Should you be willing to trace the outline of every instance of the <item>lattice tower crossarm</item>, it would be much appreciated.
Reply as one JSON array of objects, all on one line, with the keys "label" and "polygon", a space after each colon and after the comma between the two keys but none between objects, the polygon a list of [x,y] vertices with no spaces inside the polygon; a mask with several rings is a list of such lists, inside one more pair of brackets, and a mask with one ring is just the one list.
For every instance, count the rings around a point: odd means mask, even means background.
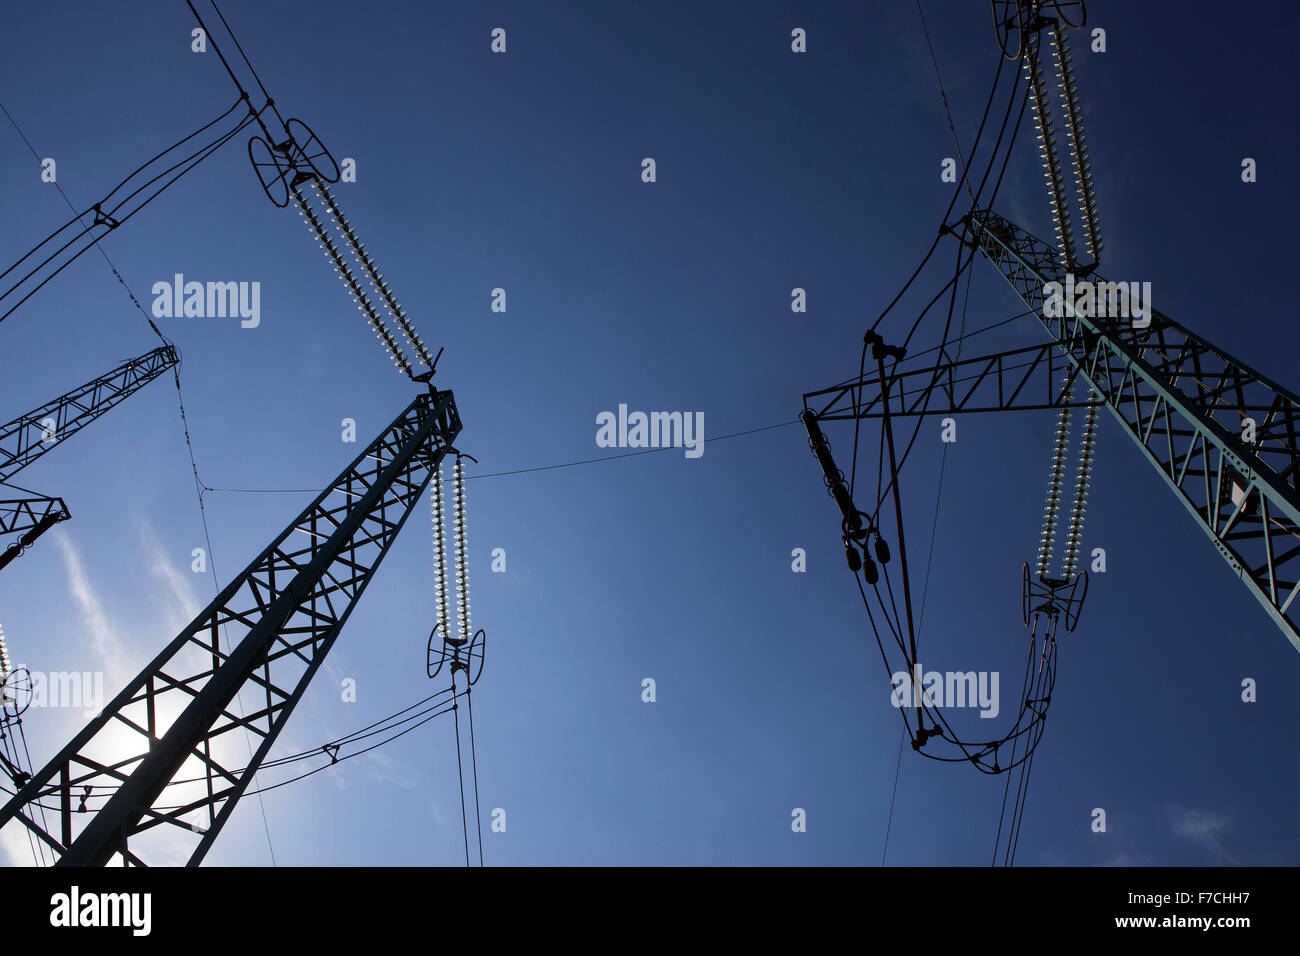
[{"label": "lattice tower crossarm", "polygon": [[[1300,570],[1300,397],[1149,306],[1149,325],[1126,318],[1082,316],[1067,302],[1056,317],[1044,314],[1048,282],[1062,282],[1055,248],[988,210],[970,215],[968,235],[1037,317],[1068,361],[1072,363],[1215,545],[1216,549],[1293,644],[1300,651],[1300,617],[1296,600]],[[1115,286],[1092,274],[1097,301],[1116,302]],[[1254,442],[1246,440],[1247,420],[1254,423]]]},{"label": "lattice tower crossarm", "polygon": [[[36,408],[0,427],[0,481],[8,481],[21,470],[140,389],[177,364],[178,357],[174,347],[164,346],[128,360],[112,370]],[[51,419],[54,427],[47,427]]]}]

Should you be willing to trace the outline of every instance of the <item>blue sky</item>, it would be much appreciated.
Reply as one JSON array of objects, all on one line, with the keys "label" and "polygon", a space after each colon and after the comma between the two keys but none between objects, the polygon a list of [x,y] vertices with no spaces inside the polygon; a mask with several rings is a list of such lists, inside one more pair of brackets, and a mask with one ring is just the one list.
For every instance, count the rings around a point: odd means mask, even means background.
[{"label": "blue sky", "polygon": [[[804,393],[854,375],[862,334],[927,249],[954,187],[938,177],[952,144],[914,3],[443,4],[227,1],[222,8],[285,115],[303,117],[359,177],[334,191],[427,343],[445,349],[437,381],[454,389],[465,426],[460,445],[489,473],[596,457],[596,414],[619,408],[703,411],[707,445],[697,461],[671,451],[595,465],[470,482],[474,615],[491,642],[475,708],[482,808],[505,808],[507,832],[484,834],[488,864],[874,864],[880,861],[901,725],[838,540],[838,516],[798,426],[710,444],[709,437],[794,419]],[[1062,641],[1056,696],[1035,767],[1017,861],[1023,864],[1297,864],[1300,846],[1291,803],[1299,657],[1108,417],[1102,420],[1084,548],[1105,547],[1110,570],[1094,578],[1081,626]],[[1155,307],[1294,389],[1297,335],[1291,282],[1296,138],[1288,5],[1259,3],[1225,21],[1211,4],[1097,3],[1089,17],[1109,35],[1105,55],[1074,39],[1111,278],[1151,281]],[[210,487],[320,488],[356,454],[339,436],[348,416],[367,442],[413,397],[412,386],[394,372],[292,211],[272,208],[257,186],[239,138],[111,236],[103,245],[147,309],[154,281],[260,281],[261,326],[225,319],[160,319],[183,353],[182,382],[199,471]],[[163,378],[24,472],[18,483],[64,497],[74,516],[0,575],[0,615],[14,659],[35,670],[103,670],[110,696],[212,597],[212,580],[188,569],[203,536],[172,384]],[[227,108],[236,96],[215,55],[189,52],[190,14],[183,4],[23,5],[0,38],[0,98],[77,205],[93,203],[138,163]],[[1036,548],[1053,416],[966,419],[948,457],[922,640],[927,667],[1019,672],[1019,566]],[[452,725],[441,719],[372,754],[264,795],[266,822],[279,864],[457,864],[463,855]],[[308,749],[406,706],[433,691],[421,664],[433,612],[429,510],[419,506],[280,740],[278,754]],[[4,322],[0,406],[9,418],[157,344],[101,257],[89,252]],[[889,864],[988,864],[1003,783],[904,751],[889,842]],[[962,146],[972,138],[998,55],[986,3],[928,2],[925,9]],[[0,261],[10,263],[66,218],[66,207],[8,122],[0,127]],[[312,496],[208,494],[213,556],[222,581],[245,566]],[[997,205],[1004,216],[1046,237],[1047,207],[1028,119]],[[271,863],[259,802],[243,800],[207,861],[228,866]],[[937,422],[907,467],[909,527],[929,530],[940,447]],[[969,322],[984,325],[1021,311],[1004,281],[976,262]],[[43,764],[80,726],[80,713],[45,709],[25,719],[34,759]],[[882,330],[899,336],[946,277],[951,250]],[[982,337],[983,352],[1041,342],[1043,333],[1028,319]],[[490,30],[507,29],[508,53],[489,53]],[[1240,182],[1242,157],[1258,159],[1259,182]],[[1240,702],[1242,678],[1259,680],[1258,703]],[[791,288],[808,290],[807,314],[790,312]],[[1108,833],[1089,831],[1092,808],[1107,809]],[[808,53],[790,53],[792,28],[807,30]],[[358,701],[341,702],[340,680],[356,679]],[[807,549],[808,573],[790,571],[795,547]],[[507,289],[508,312],[489,310],[495,287]],[[645,156],[656,159],[658,182],[640,182]],[[790,831],[794,807],[807,810],[807,833]],[[642,678],[657,680],[657,702],[641,702]],[[507,573],[489,571],[495,547],[507,551]],[[827,429],[840,454],[849,431]]]}]

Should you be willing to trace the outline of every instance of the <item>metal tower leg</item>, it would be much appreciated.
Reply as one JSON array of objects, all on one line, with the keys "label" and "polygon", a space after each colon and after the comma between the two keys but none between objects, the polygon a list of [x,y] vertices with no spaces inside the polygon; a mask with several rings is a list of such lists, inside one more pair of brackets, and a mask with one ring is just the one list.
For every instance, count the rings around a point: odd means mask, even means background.
[{"label": "metal tower leg", "polygon": [[[57,853],[60,865],[103,865],[119,854],[125,864],[142,864],[151,839],[136,839],[163,824],[198,841],[187,859],[191,866],[201,861],[272,746],[461,426],[451,391],[420,395],[244,571],[0,811],[0,828],[17,819]],[[33,805],[54,810],[60,826],[54,834],[39,826]],[[229,732],[240,729],[252,733],[258,742],[251,760]],[[230,706],[242,689],[250,712],[240,717]]]}]

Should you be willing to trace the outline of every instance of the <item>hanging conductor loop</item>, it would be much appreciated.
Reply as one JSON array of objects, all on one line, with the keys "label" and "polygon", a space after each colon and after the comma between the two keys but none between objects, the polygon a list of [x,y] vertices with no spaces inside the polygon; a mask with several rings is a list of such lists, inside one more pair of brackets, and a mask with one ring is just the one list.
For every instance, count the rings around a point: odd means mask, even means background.
[{"label": "hanging conductor loop", "polygon": [[874,534],[878,537],[878,533],[874,527],[872,516],[854,507],[854,513],[843,519],[841,523],[842,536],[848,539],[852,539],[864,545],[868,536]]}]

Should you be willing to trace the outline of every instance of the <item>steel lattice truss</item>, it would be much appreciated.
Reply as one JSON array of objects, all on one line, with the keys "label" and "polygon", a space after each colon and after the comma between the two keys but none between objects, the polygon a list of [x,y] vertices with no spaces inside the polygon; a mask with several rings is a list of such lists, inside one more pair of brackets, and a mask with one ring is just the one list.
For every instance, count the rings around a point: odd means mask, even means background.
[{"label": "steel lattice truss", "polygon": [[52,497],[28,497],[30,498],[0,500],[0,535],[23,532],[33,529],[45,522],[66,520],[70,516],[62,498]]},{"label": "steel lattice truss", "polygon": [[[1053,343],[1081,373],[1212,540],[1217,549],[1299,651],[1300,618],[1294,605],[1300,573],[1300,398],[1153,309],[1147,328],[1134,328],[1129,320],[1079,316],[1067,303],[1059,319],[1043,315],[1046,283],[1063,281],[1055,248],[987,210],[969,217],[970,236],[1052,335]],[[1243,440],[1243,425],[1248,418],[1255,423],[1255,443]]]},{"label": "steel lattice truss", "polygon": [[[164,346],[138,357],[128,360],[109,372],[23,415],[0,428],[0,481],[8,481],[23,468],[177,364],[178,358],[174,348]],[[53,435],[49,434],[46,420],[53,420]]]},{"label": "steel lattice truss", "polygon": [[28,498],[0,500],[0,535],[21,534],[20,538],[0,553],[0,569],[4,568],[53,525],[71,517],[63,499],[56,497],[26,497]]},{"label": "steel lattice truss", "polygon": [[[1057,344],[1053,343],[953,361],[943,361],[933,366],[893,371],[888,376],[891,417],[904,417],[1002,411],[1024,411],[1086,406],[1097,402],[1070,400],[1070,391],[1079,374],[1076,366],[1063,360]],[[885,393],[879,375],[869,375],[836,386],[804,394],[805,406],[812,409],[818,421],[883,418],[882,400]]]},{"label": "steel lattice truss", "polygon": [[[461,426],[451,391],[419,395],[241,574],[0,811],[0,828],[16,820],[55,850],[60,865],[143,864],[141,852],[175,855],[175,841],[185,841],[190,865],[202,860],[316,672]],[[242,689],[247,713],[240,714],[235,697]],[[251,758],[243,741],[241,729],[256,746]],[[155,842],[159,826],[165,826],[170,841]]]}]

